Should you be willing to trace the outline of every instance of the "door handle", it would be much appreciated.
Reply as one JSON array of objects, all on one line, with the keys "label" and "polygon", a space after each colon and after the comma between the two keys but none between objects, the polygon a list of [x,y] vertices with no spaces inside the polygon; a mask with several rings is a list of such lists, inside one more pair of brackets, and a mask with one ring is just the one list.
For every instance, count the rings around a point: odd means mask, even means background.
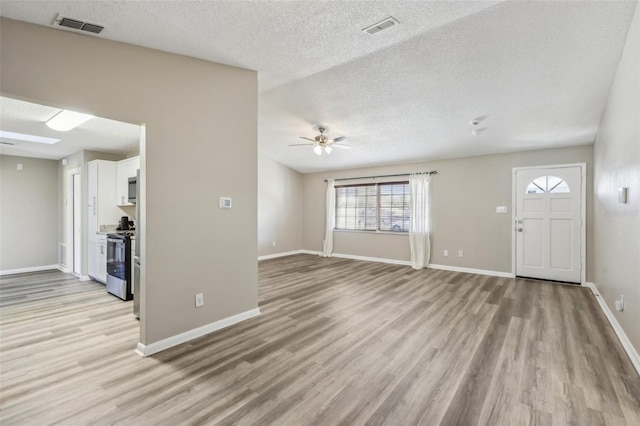
[{"label": "door handle", "polygon": [[524,229],[520,227],[518,228],[517,229],[518,232],[522,232],[523,230]]}]

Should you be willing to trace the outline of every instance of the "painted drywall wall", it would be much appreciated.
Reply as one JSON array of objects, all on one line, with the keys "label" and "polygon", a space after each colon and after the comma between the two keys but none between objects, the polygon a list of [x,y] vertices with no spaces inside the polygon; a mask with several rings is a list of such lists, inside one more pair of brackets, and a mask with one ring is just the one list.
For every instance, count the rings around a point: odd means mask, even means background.
[{"label": "painted drywall wall", "polygon": [[258,159],[258,256],[262,256],[299,250],[302,246],[302,178],[301,174],[264,156],[260,155]]},{"label": "painted drywall wall", "polygon": [[[0,272],[19,269],[54,265],[58,265],[58,166],[56,161],[52,160],[0,155]],[[22,170],[17,170],[17,164],[22,164]]]},{"label": "painted drywall wall", "polygon": [[[594,146],[594,164],[595,168],[594,185],[595,192],[594,213],[595,230],[594,235],[595,259],[593,280],[610,309],[636,349],[640,351],[640,107],[640,8],[637,8],[626,42]],[[629,188],[628,204],[618,203],[617,190],[622,187]],[[624,294],[625,308],[621,313],[615,310],[615,299]]]},{"label": "painted drywall wall", "polygon": [[[142,265],[141,344],[150,344],[257,307],[257,73],[201,60],[3,18],[0,23],[0,91],[6,96],[83,112],[115,120],[146,125],[146,142],[141,145],[141,185],[143,196],[141,205]],[[233,197],[233,209],[219,209],[219,196]],[[204,292],[205,306],[195,309],[194,294]]]},{"label": "painted drywall wall", "polygon": [[[326,178],[338,178],[383,175],[418,171],[437,170],[437,175],[432,176],[432,208],[431,263],[435,264],[503,272],[512,272],[512,167],[575,163],[587,163],[587,278],[592,264],[592,229],[591,225],[593,168],[592,163],[592,145],[567,148],[531,151],[370,168],[304,175],[303,248],[307,250],[321,251],[324,237]],[[334,253],[410,261],[408,236],[339,231],[334,233]],[[508,214],[496,214],[496,206],[508,206]],[[457,257],[458,250],[463,250],[464,258]],[[444,249],[449,251],[448,258],[443,255]]]}]

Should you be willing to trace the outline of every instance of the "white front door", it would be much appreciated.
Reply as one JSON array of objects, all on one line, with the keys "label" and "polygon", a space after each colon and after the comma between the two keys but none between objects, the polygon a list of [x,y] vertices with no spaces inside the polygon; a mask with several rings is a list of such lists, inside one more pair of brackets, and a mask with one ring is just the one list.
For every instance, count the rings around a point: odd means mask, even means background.
[{"label": "white front door", "polygon": [[515,212],[516,242],[516,275],[519,276],[575,283],[581,283],[581,242],[582,192],[581,167],[576,166],[554,168],[524,169],[516,171],[516,208]]}]

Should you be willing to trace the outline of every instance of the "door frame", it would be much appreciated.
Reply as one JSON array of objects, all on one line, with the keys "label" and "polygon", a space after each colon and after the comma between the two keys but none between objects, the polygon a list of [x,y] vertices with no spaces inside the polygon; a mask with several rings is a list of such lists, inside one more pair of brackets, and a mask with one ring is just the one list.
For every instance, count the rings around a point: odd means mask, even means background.
[{"label": "door frame", "polygon": [[[74,210],[73,211],[74,203],[74,187],[73,176],[77,174],[80,175],[80,179],[82,179],[82,167],[77,167],[70,170],[66,171],[67,182],[66,183],[66,201],[65,210],[66,232],[67,247],[66,252],[66,266],[68,273],[75,276],[74,269],[74,249]],[[82,270],[82,245],[80,248],[80,270]],[[78,218],[81,229],[82,229],[82,215]],[[80,207],[82,213],[82,196],[80,197]],[[82,183],[80,183],[80,190],[82,194]],[[76,276],[81,277],[81,274]]]},{"label": "door frame", "polygon": [[580,255],[581,271],[580,284],[585,286],[586,280],[586,189],[586,173],[587,163],[569,163],[567,164],[561,164],[534,166],[518,167],[512,167],[512,217],[511,223],[512,239],[512,276],[516,278],[516,259],[517,261],[515,219],[516,221],[517,193],[516,176],[517,172],[523,170],[564,168],[575,167],[580,167],[581,183],[581,201],[580,205],[581,233],[580,239],[581,243],[581,251]]}]

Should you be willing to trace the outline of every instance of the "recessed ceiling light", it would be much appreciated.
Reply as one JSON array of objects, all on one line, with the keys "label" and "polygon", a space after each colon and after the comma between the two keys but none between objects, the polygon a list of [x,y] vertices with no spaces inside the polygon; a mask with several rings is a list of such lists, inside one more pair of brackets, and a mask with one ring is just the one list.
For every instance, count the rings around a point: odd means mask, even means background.
[{"label": "recessed ceiling light", "polygon": [[93,115],[81,113],[76,112],[67,110],[63,110],[46,122],[46,125],[52,129],[59,131],[68,131],[76,127],[94,117]]},{"label": "recessed ceiling light", "polygon": [[49,144],[54,144],[60,141],[60,139],[51,138],[32,135],[12,132],[2,131],[0,129],[0,139],[7,139],[25,141],[38,143]]}]

